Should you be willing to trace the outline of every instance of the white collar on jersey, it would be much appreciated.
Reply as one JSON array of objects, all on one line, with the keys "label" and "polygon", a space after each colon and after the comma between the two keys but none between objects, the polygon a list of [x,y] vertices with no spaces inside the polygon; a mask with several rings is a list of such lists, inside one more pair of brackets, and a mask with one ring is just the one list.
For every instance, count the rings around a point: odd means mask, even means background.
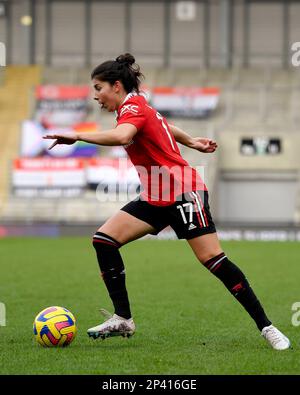
[{"label": "white collar on jersey", "polygon": [[[128,93],[124,100],[121,104],[121,106],[127,101],[134,96],[136,96],[139,94],[135,91],[130,91],[132,92]],[[118,111],[116,109],[115,113],[116,119],[118,115]]]},{"label": "white collar on jersey", "polygon": [[122,105],[131,98],[131,97],[136,96],[138,95],[136,91],[130,91],[132,92],[128,93],[124,100],[121,104]]}]

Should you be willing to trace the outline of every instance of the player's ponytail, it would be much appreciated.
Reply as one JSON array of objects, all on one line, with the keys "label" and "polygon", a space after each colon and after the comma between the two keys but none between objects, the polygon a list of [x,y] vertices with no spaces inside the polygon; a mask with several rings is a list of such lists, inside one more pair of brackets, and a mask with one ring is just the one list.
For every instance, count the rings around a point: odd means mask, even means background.
[{"label": "player's ponytail", "polygon": [[118,63],[123,64],[129,66],[129,67],[135,63],[135,58],[130,53],[126,53],[122,55],[120,55],[115,59]]},{"label": "player's ponytail", "polygon": [[91,74],[91,79],[97,79],[103,81],[108,81],[112,86],[116,80],[121,81],[127,93],[135,90],[138,94],[141,81],[144,77],[140,70],[139,65],[135,63],[135,59],[134,56],[128,53],[120,55],[114,60],[107,61],[99,65],[95,68]]}]

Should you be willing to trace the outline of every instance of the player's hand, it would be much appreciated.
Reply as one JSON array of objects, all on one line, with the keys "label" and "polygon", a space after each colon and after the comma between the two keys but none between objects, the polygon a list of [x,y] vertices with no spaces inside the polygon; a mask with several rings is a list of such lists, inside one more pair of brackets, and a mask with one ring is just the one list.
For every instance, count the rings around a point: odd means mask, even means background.
[{"label": "player's hand", "polygon": [[54,134],[48,134],[44,136],[43,135],[43,139],[53,139],[55,140],[52,145],[47,149],[51,150],[54,146],[61,144],[71,145],[71,144],[75,143],[78,139],[77,134],[74,132],[64,132],[66,133]]},{"label": "player's hand", "polygon": [[216,142],[214,140],[207,138],[200,137],[196,137],[192,139],[191,149],[192,148],[204,153],[214,153],[217,148],[218,147]]}]

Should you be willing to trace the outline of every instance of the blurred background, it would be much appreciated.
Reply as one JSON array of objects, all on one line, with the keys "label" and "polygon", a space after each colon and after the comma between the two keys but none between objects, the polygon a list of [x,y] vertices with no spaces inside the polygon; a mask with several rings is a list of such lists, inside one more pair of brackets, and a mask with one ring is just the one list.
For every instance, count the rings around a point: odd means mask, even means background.
[{"label": "blurred background", "polygon": [[[300,240],[300,132],[300,69],[293,44],[300,41],[300,1],[228,0],[179,1],[24,0],[1,0],[0,6],[0,101],[0,236],[31,236],[90,235],[111,215],[127,202],[129,189],[138,190],[138,180],[123,148],[99,147],[83,143],[47,150],[49,143],[41,138],[47,131],[68,130],[94,131],[114,127],[114,115],[99,111],[93,102],[90,81],[91,70],[100,63],[126,52],[132,52],[146,77],[143,88],[149,100],[168,120],[195,136],[207,136],[217,140],[219,147],[217,154],[205,155],[181,146],[182,155],[194,166],[203,166],[205,180],[209,188],[212,213],[222,239]],[[173,233],[167,229],[159,237],[172,239]]]}]

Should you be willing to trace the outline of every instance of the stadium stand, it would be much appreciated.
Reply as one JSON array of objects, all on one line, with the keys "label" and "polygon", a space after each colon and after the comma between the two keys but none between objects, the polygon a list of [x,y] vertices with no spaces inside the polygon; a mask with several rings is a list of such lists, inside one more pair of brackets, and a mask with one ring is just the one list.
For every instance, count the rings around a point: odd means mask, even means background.
[{"label": "stadium stand", "polygon": [[[256,68],[228,70],[224,69],[176,68],[165,69],[161,67],[148,67],[144,71],[146,78],[145,84],[149,87],[160,86],[218,86],[221,91],[220,100],[217,110],[208,119],[170,119],[168,120],[187,130],[194,136],[204,135],[219,140],[226,136],[249,134],[258,134],[266,136],[272,136],[277,133],[288,135],[297,133],[299,119],[300,91],[300,80],[298,74],[291,70],[287,70]],[[102,203],[96,200],[94,191],[86,191],[81,198],[47,199],[35,198],[33,206],[29,200],[11,196],[3,207],[3,203],[8,191],[8,173],[10,160],[18,154],[19,122],[28,116],[30,102],[29,97],[18,97],[16,81],[23,81],[24,91],[28,90],[39,80],[45,84],[85,84],[89,82],[90,68],[79,68],[51,67],[47,66],[41,71],[36,67],[21,68],[15,67],[8,68],[5,85],[5,92],[9,92],[9,96],[4,99],[3,88],[0,92],[0,99],[4,106],[11,107],[8,103],[13,102],[13,110],[1,111],[2,124],[11,132],[2,134],[6,140],[5,151],[1,156],[4,170],[1,174],[2,220],[38,221],[47,220],[82,222],[104,221],[106,217],[120,207],[124,203]],[[216,213],[218,209],[218,199],[213,191],[217,190],[221,171],[220,158],[222,151],[213,156],[200,155],[182,146],[182,155],[194,166],[205,166],[205,178],[212,196],[211,205]],[[114,116],[110,114],[100,113],[96,105],[91,104],[91,112],[88,119],[100,123],[102,128],[111,128],[114,123]],[[295,223],[300,221],[300,187],[298,187],[294,219]],[[106,156],[111,152],[105,146],[101,151],[101,155]],[[299,175],[297,175],[297,181],[300,186]],[[241,163],[236,163],[237,170]]]},{"label": "stadium stand", "polygon": [[42,81],[43,84],[84,84],[88,84],[90,81],[90,77],[91,69],[84,68],[68,67],[49,67],[45,66],[44,68],[43,66]]},{"label": "stadium stand", "polygon": [[1,170],[0,177],[0,216],[8,197],[10,181],[9,177],[11,162],[18,154],[19,147],[20,123],[23,119],[28,118],[31,104],[30,101],[31,95],[30,93],[33,86],[39,83],[41,74],[39,66],[8,66],[5,70],[4,82],[0,89],[0,103],[1,109],[0,114],[1,134],[0,157],[0,166]]}]

